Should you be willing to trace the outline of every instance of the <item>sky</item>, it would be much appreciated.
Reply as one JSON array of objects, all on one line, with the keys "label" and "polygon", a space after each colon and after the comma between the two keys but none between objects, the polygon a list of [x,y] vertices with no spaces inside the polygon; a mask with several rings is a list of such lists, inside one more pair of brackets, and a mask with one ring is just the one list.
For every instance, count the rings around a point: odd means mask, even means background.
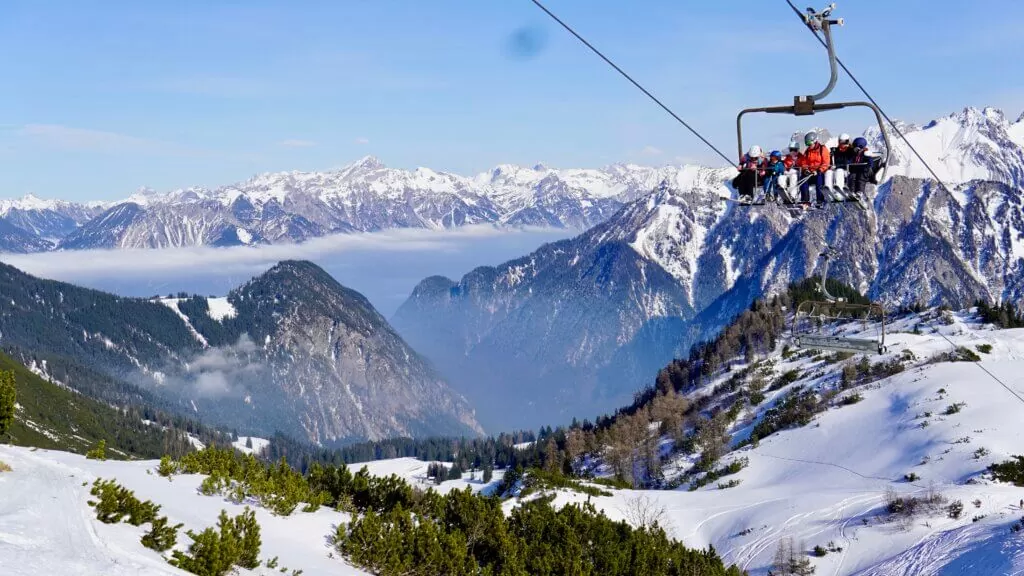
[{"label": "sky", "polygon": [[[503,163],[593,168],[623,161],[655,165],[699,162],[720,165],[723,161],[527,0],[295,0],[152,0],[5,0],[0,7],[0,198],[33,195],[82,201],[122,199],[141,186],[164,190],[195,185],[216,187],[269,171],[335,169],[370,154],[397,168],[429,167],[469,175]],[[793,95],[818,92],[828,80],[825,54],[781,0],[679,1],[546,0],[548,6],[730,156],[735,155],[735,115],[742,107],[789,104]],[[1024,2],[928,0],[837,2],[847,25],[835,32],[840,55],[893,117],[921,123],[969,106],[998,106],[1014,119],[1024,110],[1024,67],[1015,57],[1024,20]],[[807,119],[750,119],[747,140],[771,148],[784,148],[790,134],[812,128]],[[834,132],[861,133],[871,121],[869,113],[842,113],[811,121]],[[861,98],[844,77],[833,98]]]}]

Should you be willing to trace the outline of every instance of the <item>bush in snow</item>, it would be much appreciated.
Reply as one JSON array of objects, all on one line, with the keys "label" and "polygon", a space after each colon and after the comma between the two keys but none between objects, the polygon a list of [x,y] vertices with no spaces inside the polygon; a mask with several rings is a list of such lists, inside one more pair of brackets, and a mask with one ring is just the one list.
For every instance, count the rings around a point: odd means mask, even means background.
[{"label": "bush in snow", "polygon": [[1003,462],[990,465],[989,469],[995,479],[998,481],[1010,482],[1018,486],[1024,487],[1024,456],[1016,455],[1009,460]]},{"label": "bush in snow", "polygon": [[990,354],[993,348],[991,344],[980,344],[976,346],[977,350],[981,352],[986,354]]},{"label": "bush in snow", "polygon": [[893,518],[907,523],[919,514],[926,513],[935,513],[941,509],[947,500],[933,485],[928,488],[923,496],[901,496],[891,487],[886,491],[883,502],[886,512]]},{"label": "bush in snow", "polygon": [[105,454],[106,443],[105,440],[100,440],[96,447],[94,449],[87,452],[86,457],[87,459],[104,460],[106,459]]},{"label": "bush in snow", "polygon": [[954,519],[958,519],[962,514],[964,507],[963,503],[959,500],[956,500],[947,507],[947,513],[950,518]]},{"label": "bush in snow", "polygon": [[0,472],[10,472],[13,470],[12,469],[9,465],[2,461],[0,461]]},{"label": "bush in snow", "polygon": [[150,530],[142,536],[141,543],[146,547],[161,552],[166,551],[176,545],[178,530],[184,525],[180,523],[176,525],[169,525],[168,520],[166,516],[161,516],[152,521]]},{"label": "bush in snow", "polygon": [[797,368],[786,372],[779,376],[771,385],[768,390],[771,391],[776,391],[800,379],[801,373]]},{"label": "bush in snow", "polygon": [[840,405],[845,406],[855,404],[861,401],[863,398],[859,393],[856,393],[843,397],[839,402]]},{"label": "bush in snow", "polygon": [[235,565],[244,568],[253,569],[259,566],[258,556],[261,544],[260,529],[253,511],[247,507],[242,514],[231,520],[223,509],[218,519],[217,529],[210,527],[199,533],[191,531],[186,532],[193,541],[186,553],[175,549],[170,564],[200,576],[223,576],[232,570]]},{"label": "bush in snow", "polygon": [[945,415],[951,415],[959,413],[966,404],[966,403],[961,402],[959,403],[955,403],[948,406],[943,413]]},{"label": "bush in snow", "polygon": [[158,474],[163,477],[168,477],[168,478],[177,472],[177,467],[170,456],[165,455],[161,459],[158,468]]}]

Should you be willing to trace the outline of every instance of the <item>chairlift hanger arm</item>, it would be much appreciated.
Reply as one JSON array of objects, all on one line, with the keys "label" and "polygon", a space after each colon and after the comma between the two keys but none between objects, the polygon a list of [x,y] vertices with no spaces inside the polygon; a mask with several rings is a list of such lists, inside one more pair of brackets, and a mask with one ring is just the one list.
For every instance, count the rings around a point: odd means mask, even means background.
[{"label": "chairlift hanger arm", "polygon": [[826,87],[819,93],[811,96],[797,97],[795,101],[797,105],[804,103],[809,106],[813,106],[816,101],[826,98],[834,88],[838,79],[838,68],[833,39],[831,32],[831,26],[835,25],[844,26],[844,19],[832,19],[831,15],[837,6],[833,2],[819,12],[810,7],[806,9],[806,14],[801,13],[791,1],[786,0],[790,7],[804,22],[807,27],[813,32],[822,31],[825,38],[825,43],[829,55],[830,79]]}]

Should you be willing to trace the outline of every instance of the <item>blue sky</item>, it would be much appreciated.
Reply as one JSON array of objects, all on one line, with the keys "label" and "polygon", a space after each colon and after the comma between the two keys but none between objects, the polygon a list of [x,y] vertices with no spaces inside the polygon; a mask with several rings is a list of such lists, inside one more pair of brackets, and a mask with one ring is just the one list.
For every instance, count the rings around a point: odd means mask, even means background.
[{"label": "blue sky", "polygon": [[[709,150],[526,0],[146,1],[104,0],[5,1],[0,9],[0,198],[25,194],[81,200],[123,198],[139,186],[166,188],[230,183],[263,171],[332,169],[371,153],[396,168],[423,166],[471,174],[504,162],[561,166],[599,166],[621,161],[655,164],[716,160]],[[740,107],[788,103],[794,94],[818,92],[828,78],[823,52],[779,0],[704,2],[669,0],[547,0],[549,6],[730,155],[735,151],[734,117]],[[839,2],[839,12],[849,23],[836,33],[840,54],[893,116],[920,122],[973,105],[996,105],[1015,118],[1024,108],[1024,66],[1017,61],[1019,31],[1024,28],[1024,3],[988,1],[863,0]],[[811,127],[793,120],[751,123],[754,139],[769,147],[781,147],[786,134]],[[842,114],[817,121],[835,131],[860,132],[871,121],[867,116]],[[525,29],[538,48],[529,56],[510,49],[512,37]],[[843,80],[834,98],[858,97]]]}]

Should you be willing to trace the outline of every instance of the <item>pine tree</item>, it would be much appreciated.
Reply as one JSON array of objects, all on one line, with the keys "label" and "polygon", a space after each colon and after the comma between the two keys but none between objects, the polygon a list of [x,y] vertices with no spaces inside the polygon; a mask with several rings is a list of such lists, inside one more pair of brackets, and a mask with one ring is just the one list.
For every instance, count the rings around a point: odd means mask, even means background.
[{"label": "pine tree", "polygon": [[224,576],[232,567],[232,562],[223,549],[221,539],[214,528],[209,527],[198,534],[190,530],[185,533],[193,540],[186,553],[179,550],[172,551],[173,557],[169,561],[172,565],[199,576]]},{"label": "pine tree", "polygon": [[104,440],[100,440],[95,449],[88,451],[86,455],[86,459],[104,460],[106,459],[105,454],[106,443],[104,438]]},{"label": "pine tree", "polygon": [[127,494],[125,500],[128,504],[128,512],[129,516],[127,522],[134,526],[137,526],[154,521],[157,513],[161,507],[148,500],[143,502],[134,497],[134,494],[126,490]]},{"label": "pine tree", "polygon": [[96,509],[97,519],[104,523],[112,524],[120,522],[127,514],[128,512],[122,505],[118,488],[119,488],[113,480],[104,480],[97,478],[94,482],[90,493],[94,496],[99,496],[98,500],[89,501],[89,505]]},{"label": "pine tree", "polygon": [[143,535],[141,541],[143,545],[159,552],[165,551],[171,548],[176,544],[178,531],[183,525],[182,523],[172,526],[168,526],[168,520],[166,516],[162,516],[153,520],[150,531]]},{"label": "pine tree", "polygon": [[488,463],[483,468],[482,480],[484,483],[488,483],[492,481],[493,475],[493,469],[492,465]]},{"label": "pine tree", "polygon": [[170,477],[177,471],[177,467],[169,455],[165,455],[161,458],[158,470],[158,475],[165,477]]},{"label": "pine tree", "polygon": [[0,438],[5,437],[13,425],[15,411],[16,397],[16,391],[13,371],[0,371]]},{"label": "pine tree", "polygon": [[234,519],[234,527],[236,534],[240,541],[240,551],[238,565],[245,568],[253,569],[259,566],[259,555],[261,544],[260,527],[255,517],[255,513],[247,506],[244,512]]}]

